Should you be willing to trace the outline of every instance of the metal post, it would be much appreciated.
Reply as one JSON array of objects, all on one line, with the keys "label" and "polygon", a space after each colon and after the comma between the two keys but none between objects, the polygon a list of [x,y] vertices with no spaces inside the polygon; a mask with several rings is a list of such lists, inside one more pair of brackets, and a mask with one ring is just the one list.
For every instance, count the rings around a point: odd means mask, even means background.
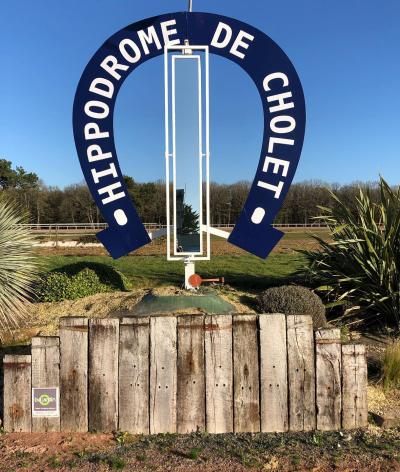
[{"label": "metal post", "polygon": [[185,289],[188,290],[192,290],[195,288],[190,284],[189,279],[194,273],[195,275],[195,262],[188,257],[189,258],[185,258],[184,262],[185,270]]},{"label": "metal post", "polygon": [[192,6],[193,2],[194,1],[190,0],[188,2],[188,11],[191,12],[192,12]]}]

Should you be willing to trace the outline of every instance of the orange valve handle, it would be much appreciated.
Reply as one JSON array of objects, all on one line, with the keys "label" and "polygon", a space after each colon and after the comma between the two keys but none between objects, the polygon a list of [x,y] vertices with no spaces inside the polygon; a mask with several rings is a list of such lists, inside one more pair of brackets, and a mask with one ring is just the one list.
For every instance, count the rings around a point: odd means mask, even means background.
[{"label": "orange valve handle", "polygon": [[202,283],[207,282],[218,282],[223,284],[225,282],[224,277],[206,279],[202,279],[201,275],[195,274],[194,274],[190,276],[188,280],[190,285],[195,288],[199,287]]}]

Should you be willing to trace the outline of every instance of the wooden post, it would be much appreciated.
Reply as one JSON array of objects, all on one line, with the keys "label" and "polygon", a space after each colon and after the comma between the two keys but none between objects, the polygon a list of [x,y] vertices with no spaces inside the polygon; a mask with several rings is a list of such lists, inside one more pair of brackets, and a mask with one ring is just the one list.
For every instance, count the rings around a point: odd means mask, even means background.
[{"label": "wooden post", "polygon": [[257,319],[256,315],[233,315],[233,366],[234,372],[233,376],[234,380],[234,432],[260,432],[260,426],[259,383],[259,356],[258,352]]},{"label": "wooden post", "polygon": [[119,430],[126,431],[136,434],[149,434],[149,317],[131,317],[121,319],[120,326],[119,357]]},{"label": "wooden post", "polygon": [[5,355],[3,360],[4,378],[4,428],[6,432],[31,432],[31,355]]},{"label": "wooden post", "polygon": [[80,317],[66,317],[60,319],[60,355],[61,359],[60,370],[60,397],[61,419],[61,430],[64,432],[88,432],[88,319]]},{"label": "wooden post", "polygon": [[367,385],[367,366],[365,346],[357,344],[342,345],[342,400],[343,404],[342,411],[342,427],[345,429],[362,428],[367,426],[368,422]]},{"label": "wooden post", "polygon": [[208,315],[205,319],[205,355],[206,377],[206,427],[208,432],[213,433],[222,433],[233,432],[233,380],[232,357],[232,316],[224,315]]},{"label": "wooden post", "polygon": [[286,316],[282,314],[259,315],[260,337],[260,373],[261,395],[261,428],[262,432],[283,432],[288,430],[288,389],[287,366],[287,347],[286,324]]},{"label": "wooden post", "polygon": [[[60,362],[59,337],[33,337],[31,343],[32,369],[32,388],[36,388],[59,387],[60,383]],[[32,432],[53,432],[60,431],[60,416],[56,417],[32,417]]]},{"label": "wooden post", "polygon": [[322,329],[315,332],[316,354],[316,395],[317,417],[317,429],[325,431],[334,430],[339,430],[341,426],[341,352],[340,329]]},{"label": "wooden post", "polygon": [[183,434],[205,429],[205,387],[204,356],[204,316],[194,315],[192,316],[182,316],[178,317],[178,335],[177,384],[177,432]]},{"label": "wooden post", "polygon": [[89,322],[89,393],[88,397],[89,405],[89,430],[100,432],[115,431],[118,427],[118,353],[119,331],[119,319],[91,319]]},{"label": "wooden post", "polygon": [[312,319],[310,316],[299,315],[287,316],[287,338],[288,360],[289,410],[289,429],[292,431],[307,431],[314,430],[316,426],[315,387],[314,341]]},{"label": "wooden post", "polygon": [[158,317],[151,317],[150,324],[150,434],[167,433],[176,433],[176,411],[177,365],[176,332],[177,321],[175,316],[160,316]]}]

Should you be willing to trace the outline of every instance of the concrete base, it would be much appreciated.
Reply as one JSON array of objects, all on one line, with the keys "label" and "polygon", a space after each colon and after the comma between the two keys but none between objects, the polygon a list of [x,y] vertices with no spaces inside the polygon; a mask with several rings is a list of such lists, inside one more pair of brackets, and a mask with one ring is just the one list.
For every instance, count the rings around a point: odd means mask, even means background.
[{"label": "concrete base", "polygon": [[223,299],[217,294],[213,293],[200,295],[177,295],[161,296],[150,293],[143,298],[133,309],[122,313],[118,313],[118,316],[124,317],[135,316],[144,316],[164,314],[178,314],[176,313],[189,314],[203,313],[212,314],[227,314],[236,312],[236,307]]}]

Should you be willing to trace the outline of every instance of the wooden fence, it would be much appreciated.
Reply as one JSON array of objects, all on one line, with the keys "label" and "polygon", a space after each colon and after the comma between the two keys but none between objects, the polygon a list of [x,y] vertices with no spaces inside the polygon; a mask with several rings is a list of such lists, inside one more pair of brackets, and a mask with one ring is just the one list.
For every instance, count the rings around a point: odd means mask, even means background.
[{"label": "wooden fence", "polygon": [[[341,343],[339,329],[325,329],[313,332],[312,321],[309,316],[249,315],[238,314],[233,316],[221,315],[160,316],[116,319],[88,319],[70,317],[61,319],[59,337],[37,337],[32,340],[31,356],[4,356],[4,426],[6,431],[106,431],[119,430],[147,434],[171,432],[186,433],[204,429],[211,433],[240,432],[268,432],[326,430],[367,426],[367,373],[365,349],[362,345]],[[60,416],[51,418],[32,417],[31,387],[60,387]]]}]

